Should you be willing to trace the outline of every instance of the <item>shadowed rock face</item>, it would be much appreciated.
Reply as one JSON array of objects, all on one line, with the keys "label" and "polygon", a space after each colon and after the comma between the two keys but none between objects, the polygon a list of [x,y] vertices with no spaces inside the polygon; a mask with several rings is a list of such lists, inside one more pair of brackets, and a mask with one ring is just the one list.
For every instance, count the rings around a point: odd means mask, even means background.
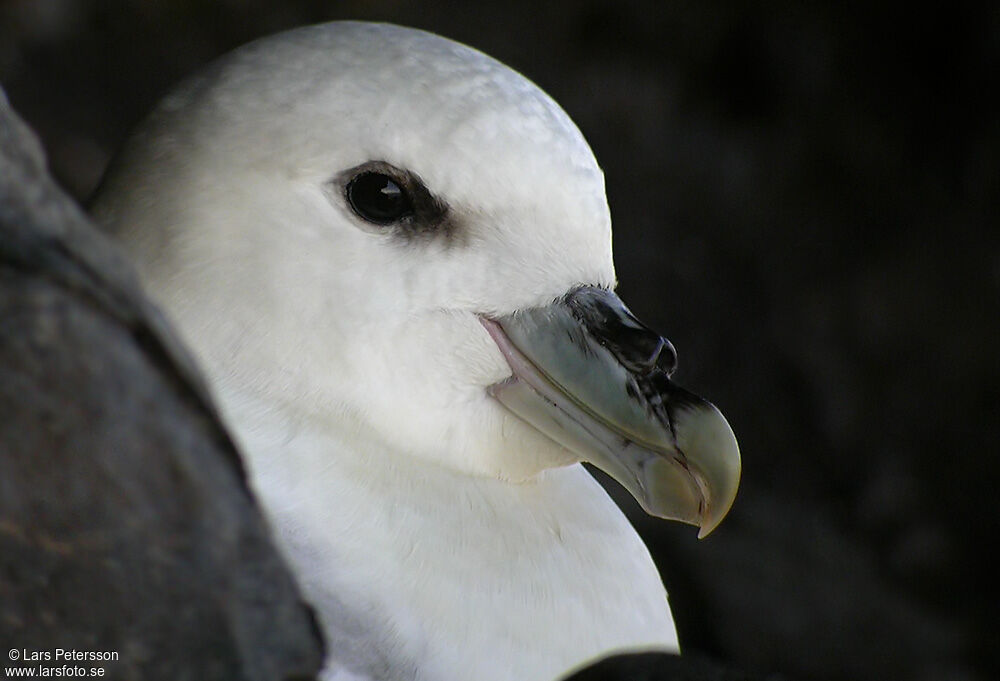
[{"label": "shadowed rock face", "polygon": [[37,140],[12,112],[0,92],[0,346],[0,638],[8,648],[53,652],[56,648],[116,652],[118,661],[69,663],[103,667],[108,679],[313,679],[322,660],[321,644],[309,609],[302,602],[249,493],[235,449],[217,419],[191,361],[140,291],[127,263],[48,177]]},{"label": "shadowed rock face", "polygon": [[778,677],[750,674],[725,667],[707,659],[696,656],[680,656],[657,652],[614,655],[596,662],[565,677],[562,681],[766,681],[777,681]]}]

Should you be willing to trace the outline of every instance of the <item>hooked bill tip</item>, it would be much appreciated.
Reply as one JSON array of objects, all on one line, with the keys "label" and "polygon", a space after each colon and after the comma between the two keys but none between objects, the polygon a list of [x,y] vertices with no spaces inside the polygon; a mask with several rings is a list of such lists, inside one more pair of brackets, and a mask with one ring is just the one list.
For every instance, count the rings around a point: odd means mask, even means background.
[{"label": "hooked bill tip", "polygon": [[741,477],[741,459],[736,438],[728,422],[713,404],[705,402],[700,405],[680,410],[675,414],[674,423],[678,448],[684,455],[693,477],[702,493],[702,505],[700,510],[699,539],[708,536],[722,521],[728,513],[736,497]]}]

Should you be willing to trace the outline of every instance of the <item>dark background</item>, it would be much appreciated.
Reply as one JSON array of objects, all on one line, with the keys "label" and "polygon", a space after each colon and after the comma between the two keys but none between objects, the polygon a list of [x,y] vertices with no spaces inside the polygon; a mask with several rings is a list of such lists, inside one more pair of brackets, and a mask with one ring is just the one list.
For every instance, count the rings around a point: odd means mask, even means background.
[{"label": "dark background", "polygon": [[649,520],[623,500],[662,568],[686,651],[703,653],[750,670],[815,681],[897,679],[967,681],[1000,677],[1000,595],[993,557],[1000,516],[997,509],[1000,306],[1000,235],[996,222],[1000,182],[1000,111],[988,105],[1000,68],[1000,5],[958,2],[922,10],[916,3],[513,1],[508,3],[302,0],[275,2],[180,0],[0,0],[0,79],[14,106],[43,137],[55,176],[83,201],[128,131],[174,82],[214,57],[250,39],[296,25],[338,18],[384,20],[428,29],[479,48],[529,76],[561,103],[580,126],[606,172],[622,296],[640,317],[672,339],[680,354],[679,382],[717,402],[737,432],[744,458],[744,484],[730,516],[713,536],[699,543],[692,528]]}]

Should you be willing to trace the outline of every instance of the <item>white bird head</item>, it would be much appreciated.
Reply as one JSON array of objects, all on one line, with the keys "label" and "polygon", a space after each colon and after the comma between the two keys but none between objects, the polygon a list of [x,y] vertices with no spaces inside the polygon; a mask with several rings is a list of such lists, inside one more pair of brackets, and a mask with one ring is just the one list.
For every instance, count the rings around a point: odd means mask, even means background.
[{"label": "white bird head", "polygon": [[552,467],[589,459],[622,481],[651,512],[712,528],[730,508],[739,478],[739,458],[732,432],[714,407],[669,383],[673,349],[637,322],[615,296],[610,220],[601,171],[580,132],[557,104],[524,77],[477,51],[424,32],[390,26],[347,22],[304,28],[252,43],[224,58],[163,101],[126,147],[94,204],[95,214],[119,235],[138,262],[144,281],[177,323],[219,389],[257,396],[274,410],[321,427],[353,433],[386,451],[424,459],[467,474],[519,481]]}]

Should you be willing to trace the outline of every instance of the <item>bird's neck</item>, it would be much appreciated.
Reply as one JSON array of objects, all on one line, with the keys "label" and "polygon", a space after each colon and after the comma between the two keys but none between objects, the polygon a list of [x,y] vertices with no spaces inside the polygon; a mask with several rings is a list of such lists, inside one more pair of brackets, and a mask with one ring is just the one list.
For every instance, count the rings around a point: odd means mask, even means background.
[{"label": "bird's neck", "polygon": [[[398,655],[391,668],[418,668],[422,678],[552,678],[588,657],[612,649],[648,646],[676,649],[676,637],[659,575],[640,539],[600,486],[579,465],[549,471],[521,484],[470,476],[384,449],[359,431],[311,426],[245,401],[226,399],[226,408],[248,462],[253,486],[308,600],[317,608],[330,650],[355,651],[359,659],[346,661],[353,667],[379,666],[378,655]],[[498,671],[468,671],[484,660],[499,660]]]}]

